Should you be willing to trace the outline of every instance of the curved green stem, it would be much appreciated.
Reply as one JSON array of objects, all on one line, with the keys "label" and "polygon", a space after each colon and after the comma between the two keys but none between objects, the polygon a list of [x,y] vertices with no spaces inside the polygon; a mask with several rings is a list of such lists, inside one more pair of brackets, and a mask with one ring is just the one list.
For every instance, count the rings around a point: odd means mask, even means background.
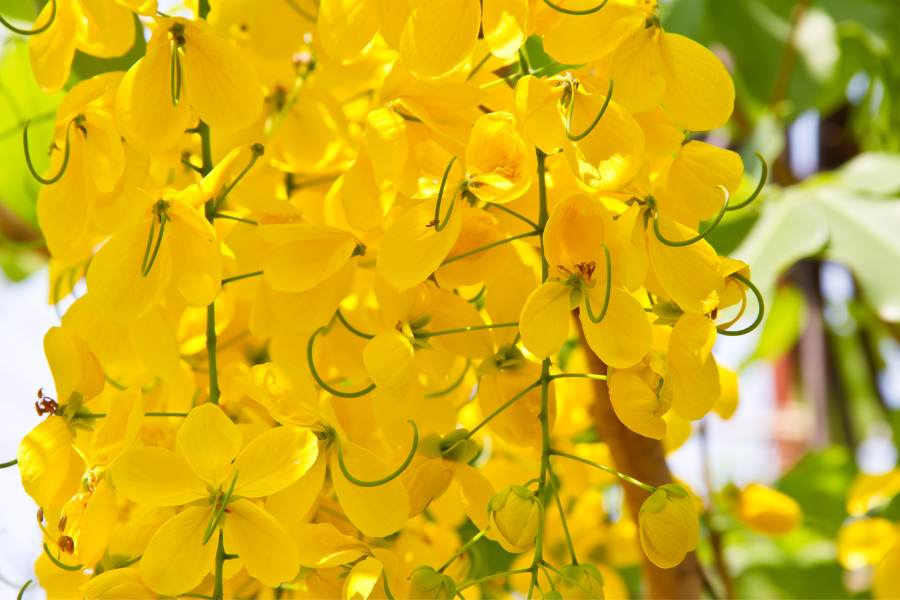
[{"label": "curved green stem", "polygon": [[347,320],[339,309],[336,312],[336,316],[339,322],[351,333],[358,337],[365,339],[373,339],[375,336],[364,332],[351,325]]},{"label": "curved green stem", "polygon": [[182,90],[183,76],[183,69],[181,59],[179,44],[173,39],[170,43],[170,95],[173,106],[177,106],[180,102]]},{"label": "curved green stem", "polygon": [[658,240],[665,245],[672,247],[684,247],[695,243],[707,237],[718,225],[721,221],[725,213],[728,209],[730,196],[728,190],[723,186],[719,184],[718,188],[722,190],[725,199],[722,206],[713,221],[708,224],[705,228],[696,235],[686,240],[670,240],[663,235],[660,229],[659,222],[659,214],[657,210],[653,220],[654,233]]},{"label": "curved green stem", "polygon": [[447,387],[437,391],[429,392],[424,395],[425,398],[432,398],[444,396],[450,393],[459,387],[463,382],[471,366],[471,359],[466,359],[464,368],[458,377]]},{"label": "curved green stem", "polygon": [[222,279],[221,284],[224,285],[237,281],[249,278],[257,277],[263,275],[265,271],[256,271],[233,276]]},{"label": "curved green stem", "polygon": [[353,398],[365,396],[373,391],[377,386],[373,383],[360,390],[349,392],[338,390],[332,387],[322,379],[315,366],[314,357],[314,343],[318,335],[328,330],[329,326],[323,326],[314,332],[310,338],[307,345],[307,359],[309,368],[312,376],[318,385],[332,395],[343,398]]},{"label": "curved green stem", "polygon": [[7,19],[0,15],[0,23],[14,33],[25,36],[31,36],[39,34],[47,30],[54,22],[56,17],[57,7],[56,0],[50,0],[51,4],[51,13],[50,18],[46,24],[34,29],[22,29],[11,24]]},{"label": "curved green stem", "polygon": [[[168,219],[165,213],[161,212],[158,216],[156,214],[151,222],[151,228],[148,237],[148,241],[142,264],[141,275],[144,277],[148,276],[154,264],[160,250],[166,224]],[[159,219],[160,225],[156,240],[155,246],[151,255],[150,251],[154,233],[157,218]]]},{"label": "curved green stem", "polygon": [[411,447],[409,453],[399,467],[394,471],[386,476],[376,480],[361,480],[352,475],[348,470],[344,461],[342,448],[339,438],[335,437],[337,446],[337,455],[339,468],[346,479],[355,485],[362,487],[377,487],[385,484],[399,477],[406,469],[412,461],[416,453],[419,441],[418,429],[414,421],[410,420],[407,422],[413,427],[413,437]]},{"label": "curved green stem", "polygon": [[16,599],[18,600],[22,600],[23,597],[25,592],[30,585],[31,585],[32,581],[33,580],[29,579],[22,585],[18,592]]},{"label": "curved green stem", "polygon": [[218,211],[219,207],[223,204],[225,200],[230,193],[240,182],[258,161],[260,157],[264,155],[265,150],[263,145],[259,143],[254,143],[251,147],[251,158],[239,174],[226,186],[220,192],[214,204],[214,212]]},{"label": "curved green stem", "polygon": [[528,386],[516,394],[509,400],[496,409],[487,416],[478,424],[472,429],[468,433],[464,438],[469,439],[479,430],[489,423],[491,420],[504,411],[530,391],[542,385],[542,381],[538,380]]},{"label": "curved green stem", "polygon": [[538,224],[529,218],[522,214],[501,204],[488,203],[485,207],[486,209],[495,208],[502,211],[531,226],[536,232],[540,232],[541,228]]},{"label": "curved green stem", "polygon": [[759,289],[747,278],[737,273],[733,273],[729,276],[742,283],[750,289],[756,298],[758,305],[758,314],[752,323],[748,326],[742,329],[734,331],[723,328],[716,328],[719,334],[727,336],[741,336],[751,332],[757,328],[761,323],[764,317],[765,310],[764,299]]},{"label": "curved green stem", "polygon": [[52,555],[45,541],[43,544],[43,549],[45,553],[54,565],[63,570],[74,572],[83,570],[85,568],[84,565],[68,565],[62,562],[58,559]]},{"label": "curved green stem", "polygon": [[436,571],[440,573],[447,569],[452,563],[460,557],[479,540],[487,533],[487,528],[480,531],[463,545],[442,565]]},{"label": "curved green stem", "polygon": [[609,0],[603,0],[600,4],[590,8],[578,10],[576,9],[568,9],[552,2],[551,0],[543,0],[546,5],[556,11],[565,14],[575,16],[584,16],[596,13],[597,12],[604,8],[608,1]]},{"label": "curved green stem", "polygon": [[764,157],[760,152],[756,152],[755,155],[761,164],[761,171],[758,183],[752,194],[746,199],[734,205],[729,206],[726,210],[729,211],[734,211],[742,209],[752,203],[759,195],[763,189],[767,181],[768,175],[768,167],[767,162]]},{"label": "curved green stem", "polygon": [[217,218],[222,219],[231,220],[255,226],[259,224],[259,222],[254,220],[236,216],[218,212],[216,212],[214,216]]},{"label": "curved green stem", "polygon": [[589,318],[592,323],[597,324],[603,321],[609,308],[612,284],[611,280],[612,272],[611,255],[607,245],[603,242],[603,248],[605,253],[606,269],[606,286],[603,305],[599,314],[595,315],[591,306],[590,295],[585,291],[583,291],[585,307]]},{"label": "curved green stem", "polygon": [[578,134],[573,134],[571,130],[576,95],[574,85],[571,89],[571,97],[567,111],[566,122],[566,137],[571,141],[576,142],[581,140],[588,136],[596,127],[604,115],[611,101],[614,84],[613,80],[610,80],[606,97],[598,113],[593,120],[584,131]]},{"label": "curved green stem", "polygon": [[447,258],[442,262],[440,266],[444,266],[471,256],[520,239],[540,235],[539,231],[535,230],[502,239]]},{"label": "curved green stem", "polygon": [[597,468],[613,475],[624,481],[641,488],[651,494],[656,491],[655,487],[640,481],[617,470],[611,467],[594,462],[576,455],[571,454],[554,449],[550,451],[550,456],[559,456]]},{"label": "curved green stem", "polygon": [[[552,466],[548,461],[548,473],[553,489],[552,491],[558,511],[569,551],[573,565],[579,565],[574,545],[567,522],[565,510],[562,504],[559,492],[559,487],[558,482],[554,480],[554,475],[552,470]],[[546,562],[542,560],[541,563]]]},{"label": "curved green stem", "polygon": [[526,568],[521,568],[493,574],[470,581],[457,588],[457,592],[460,592],[465,589],[472,586],[481,584],[492,580],[517,574],[532,573],[532,567],[528,567]]},{"label": "curved green stem", "polygon": [[454,209],[457,193],[455,193],[451,199],[449,208],[443,221],[441,221],[440,212],[447,181],[452,168],[456,160],[456,156],[452,156],[443,174],[436,202],[433,223],[436,231],[441,232],[448,224]]},{"label": "curved green stem", "polygon": [[226,558],[226,554],[224,548],[224,535],[220,529],[219,533],[215,558],[214,577],[214,589],[212,598],[215,600],[223,600],[224,596],[224,565]]},{"label": "curved green stem", "polygon": [[0,463],[0,469],[3,469],[11,467],[16,465],[18,461],[16,460],[18,459],[13,459],[13,460],[2,463]]},{"label": "curved green stem", "polygon": [[28,136],[28,128],[31,120],[26,121],[23,128],[23,141],[24,153],[27,167],[32,176],[40,183],[44,185],[51,185],[59,181],[66,172],[70,156],[70,141],[71,127],[75,120],[73,119],[66,127],[65,145],[62,163],[57,173],[49,178],[42,177],[36,170],[30,155]]},{"label": "curved green stem", "polygon": [[518,327],[519,323],[517,322],[505,322],[503,323],[487,324],[461,327],[452,329],[417,333],[416,337],[421,339],[453,334],[464,333],[475,331],[493,329],[499,328]]}]

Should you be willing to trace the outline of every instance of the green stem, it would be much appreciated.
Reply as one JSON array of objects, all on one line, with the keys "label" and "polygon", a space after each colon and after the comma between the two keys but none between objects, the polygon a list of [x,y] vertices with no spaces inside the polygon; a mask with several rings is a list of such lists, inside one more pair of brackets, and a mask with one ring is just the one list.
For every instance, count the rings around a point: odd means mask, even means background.
[{"label": "green stem", "polygon": [[538,235],[541,233],[535,230],[502,239],[447,258],[441,263],[441,267],[482,252],[490,250],[496,247],[510,243],[517,240]]},{"label": "green stem", "polygon": [[361,480],[352,475],[347,468],[344,459],[340,439],[335,435],[337,450],[338,465],[342,473],[348,481],[359,487],[377,487],[385,484],[399,477],[406,469],[412,461],[416,453],[419,441],[418,429],[414,421],[410,420],[407,422],[413,427],[413,438],[410,450],[406,458],[396,470],[389,474],[376,480]]},{"label": "green stem", "polygon": [[656,488],[650,485],[640,481],[617,470],[611,467],[597,463],[575,455],[557,450],[550,450],[550,456],[559,456],[597,468],[613,475],[628,483],[636,486],[651,494],[655,492]]},{"label": "green stem", "polygon": [[457,591],[460,592],[466,588],[481,584],[496,579],[506,577],[517,574],[529,573],[533,571],[531,567],[526,568],[523,568],[511,570],[493,574],[470,581],[457,588]]},{"label": "green stem", "polygon": [[3,469],[11,467],[16,465],[17,463],[17,459],[13,459],[13,460],[2,463],[0,463],[0,469]]},{"label": "green stem", "polygon": [[240,217],[219,212],[216,212],[214,216],[219,219],[231,220],[247,224],[254,225],[259,225],[258,221],[253,220]]},{"label": "green stem", "polygon": [[452,563],[460,557],[479,540],[487,533],[487,529],[485,529],[480,531],[456,551],[453,556],[444,563],[441,567],[437,569],[437,572],[442,572],[448,568]]},{"label": "green stem", "polygon": [[495,208],[510,215],[531,226],[534,230],[539,232],[541,229],[539,225],[535,222],[524,215],[501,204],[492,204],[490,203],[486,205],[486,209]]},{"label": "green stem", "polygon": [[18,594],[17,595],[17,600],[22,600],[23,597],[25,592],[30,585],[31,585],[32,581],[31,579],[28,579],[19,590]]},{"label": "green stem", "polygon": [[217,549],[216,553],[215,562],[214,588],[213,595],[214,600],[223,600],[224,595],[223,588],[223,575],[225,556],[223,537],[223,533],[221,529],[219,532]]},{"label": "green stem", "polygon": [[43,548],[44,552],[54,565],[59,568],[66,571],[72,571],[70,572],[80,571],[84,569],[84,565],[68,565],[62,562],[58,559],[52,555],[46,543],[44,543]]},{"label": "green stem", "polygon": [[[215,300],[207,306],[206,325],[206,345],[209,368],[209,401],[214,404],[218,404],[220,395],[217,373],[218,373],[216,352],[217,342],[215,307]],[[198,126],[198,134],[201,140],[202,167],[204,176],[210,173],[213,167],[212,162],[211,140],[209,126],[201,120]],[[207,220],[211,223],[215,221],[216,205],[215,199],[211,199],[205,203],[205,212]],[[205,19],[209,12],[209,0],[199,0],[199,17]]]},{"label": "green stem", "polygon": [[[144,417],[187,417],[189,413],[181,412],[145,412]],[[72,418],[88,420],[104,418],[108,417],[107,413],[82,413],[78,412]]]},{"label": "green stem", "polygon": [[505,323],[486,324],[482,325],[468,326],[445,330],[440,330],[432,332],[425,332],[417,333],[415,337],[421,339],[468,332],[501,328],[518,327],[519,323],[517,322],[503,322]]},{"label": "green stem", "polygon": [[553,494],[555,498],[557,508],[560,516],[561,522],[567,543],[573,565],[579,564],[577,558],[573,542],[568,525],[565,511],[559,493],[559,486],[554,480],[554,476],[550,462],[548,460],[548,474],[553,485]]},{"label": "green stem", "polygon": [[542,381],[536,381],[513,396],[512,398],[496,409],[486,417],[466,435],[466,439],[470,438],[479,430],[489,423],[491,420],[504,411],[526,394],[541,385]]},{"label": "green stem", "polygon": [[256,271],[238,275],[225,278],[222,279],[221,284],[223,285],[244,279],[255,277],[263,275],[264,272],[261,269],[260,271]]},{"label": "green stem", "polygon": [[365,339],[372,339],[376,336],[364,332],[351,325],[339,309],[336,312],[337,318],[346,329],[351,333],[358,337]]}]

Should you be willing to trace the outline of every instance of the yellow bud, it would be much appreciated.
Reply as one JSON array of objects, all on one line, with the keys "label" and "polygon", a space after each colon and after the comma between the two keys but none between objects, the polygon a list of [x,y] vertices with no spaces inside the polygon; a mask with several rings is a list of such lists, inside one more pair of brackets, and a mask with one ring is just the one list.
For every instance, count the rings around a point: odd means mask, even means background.
[{"label": "yellow bud", "polygon": [[877,565],[894,544],[898,537],[898,533],[894,523],[884,518],[863,518],[851,522],[843,526],[839,532],[837,540],[838,550],[838,560],[845,569],[852,570],[859,569],[869,565]]},{"label": "yellow bud", "polygon": [[682,486],[675,484],[667,484],[658,488],[641,506],[639,517],[639,535],[642,548],[652,563],[661,568],[671,568],[681,563],[687,553],[696,548],[699,537],[699,524],[693,500]]},{"label": "yellow bud", "polygon": [[741,492],[738,511],[739,517],[748,527],[760,533],[772,535],[779,535],[789,532],[797,526],[802,518],[802,511],[796,501],[790,497],[776,490],[760,484],[753,483],[749,485]]},{"label": "yellow bud", "polygon": [[409,597],[418,599],[429,600],[450,600],[456,595],[456,586],[454,580],[450,577],[438,572],[431,567],[423,566],[414,570],[410,577]]},{"label": "yellow bud", "polygon": [[561,569],[561,575],[557,587],[563,598],[568,600],[593,599],[604,599],[603,578],[597,567],[591,564],[583,564],[581,565],[567,565]]},{"label": "yellow bud", "polygon": [[490,516],[490,526],[498,536],[497,540],[503,548],[510,552],[517,553],[526,551],[533,545],[542,520],[542,504],[531,490],[523,486],[512,485],[506,488],[492,498],[489,508]]}]

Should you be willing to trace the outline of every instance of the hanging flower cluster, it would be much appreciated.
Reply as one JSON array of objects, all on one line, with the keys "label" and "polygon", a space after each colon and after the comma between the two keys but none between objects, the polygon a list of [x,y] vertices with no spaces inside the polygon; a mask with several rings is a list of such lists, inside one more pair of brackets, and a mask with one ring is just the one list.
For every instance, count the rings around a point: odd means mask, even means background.
[{"label": "hanging flower cluster", "polygon": [[[739,155],[699,139],[729,120],[735,89],[723,63],[706,47],[663,29],[655,0],[513,0],[222,0],[200,1],[194,19],[160,14],[154,0],[50,0],[29,32],[33,74],[49,92],[67,83],[75,50],[98,57],[120,56],[133,45],[134,13],[151,32],[145,55],[125,72],[109,72],[72,85],[57,112],[50,168],[40,173],[39,222],[50,251],[54,303],[85,281],[85,289],[43,340],[56,391],[39,394],[40,423],[22,439],[17,458],[23,485],[36,504],[45,547],[35,569],[50,597],[165,597],[444,598],[504,584],[532,597],[594,598],[625,593],[615,568],[639,562],[638,547],[658,567],[673,568],[697,545],[699,532],[696,497],[682,484],[651,486],[615,469],[591,422],[592,388],[606,384],[615,414],[628,429],[676,448],[707,412],[730,416],[736,405],[735,375],[718,366],[711,350],[718,335],[741,335],[760,323],[763,305],[745,264],[719,255],[705,239],[726,213],[754,200],[766,177],[748,194]],[[649,494],[639,514],[627,514],[610,488],[619,484],[640,486]],[[496,542],[508,566],[486,571],[474,550]],[[589,352],[608,366],[608,373],[585,373]],[[757,317],[744,329],[734,328],[746,310]]]}]

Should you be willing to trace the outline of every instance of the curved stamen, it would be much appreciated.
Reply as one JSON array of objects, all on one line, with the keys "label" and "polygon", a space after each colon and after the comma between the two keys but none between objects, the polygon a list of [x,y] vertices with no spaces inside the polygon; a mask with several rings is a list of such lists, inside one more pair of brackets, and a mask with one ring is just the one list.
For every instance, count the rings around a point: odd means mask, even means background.
[{"label": "curved stamen", "polygon": [[443,221],[441,222],[440,213],[443,197],[447,181],[452,167],[456,160],[454,155],[449,162],[443,174],[435,207],[434,218],[432,222],[437,232],[441,232],[448,224],[455,206],[455,202],[458,191],[451,197],[450,206]]},{"label": "curved stamen", "polygon": [[238,471],[235,471],[232,480],[228,489],[222,498],[220,504],[212,514],[204,535],[203,544],[208,543],[224,515],[225,511],[234,491],[238,477]]},{"label": "curved stamen", "polygon": [[43,542],[43,548],[44,552],[55,566],[63,570],[70,571],[80,571],[84,569],[84,565],[68,565],[60,561],[60,560],[53,556],[48,547],[46,542]]},{"label": "curved stamen", "polygon": [[1,463],[0,464],[0,469],[3,469],[11,467],[16,465],[17,463],[17,458],[7,462]]},{"label": "curved stamen", "polygon": [[339,468],[346,479],[355,485],[362,487],[377,487],[385,484],[399,477],[406,469],[412,461],[417,450],[419,439],[418,429],[414,421],[408,420],[413,429],[413,436],[411,448],[407,456],[398,468],[393,472],[386,476],[376,480],[361,480],[350,474],[344,461],[342,449],[339,438],[335,437],[337,445],[337,455]]},{"label": "curved stamen", "polygon": [[728,336],[741,336],[751,332],[761,324],[765,313],[764,299],[759,289],[747,278],[737,273],[733,273],[729,275],[749,288],[756,298],[758,305],[758,314],[752,323],[748,326],[740,330],[733,331],[722,327],[717,327],[718,334]]},{"label": "curved stamen", "polygon": [[51,4],[51,12],[49,21],[42,26],[29,30],[20,28],[13,25],[0,14],[0,23],[9,30],[17,34],[25,36],[31,36],[39,34],[45,31],[54,23],[56,15],[57,7],[56,0],[50,0]]},{"label": "curved stamen", "polygon": [[74,119],[67,124],[66,133],[66,138],[62,163],[58,172],[49,178],[45,178],[38,174],[31,159],[30,154],[28,138],[28,128],[31,120],[25,122],[23,130],[23,142],[25,158],[27,167],[32,176],[40,183],[44,185],[51,185],[59,181],[66,171],[70,156],[70,138],[71,126],[75,121]]},{"label": "curved stamen", "polygon": [[450,385],[443,389],[426,393],[424,398],[431,398],[440,397],[448,394],[455,390],[463,383],[471,366],[471,360],[467,358],[464,368],[461,373]]},{"label": "curved stamen", "polygon": [[757,198],[763,189],[767,181],[768,175],[768,166],[766,160],[760,152],[756,152],[755,155],[761,164],[761,171],[759,180],[757,186],[751,195],[746,199],[737,204],[730,206],[725,210],[732,211],[739,210],[747,206]]},{"label": "curved stamen", "polygon": [[154,264],[160,249],[167,221],[167,216],[164,211],[159,211],[158,216],[160,225],[156,240],[155,247],[150,255],[151,244],[156,223],[156,217],[152,220],[143,262],[142,265],[141,275],[145,277],[148,276]]},{"label": "curved stamen", "polygon": [[339,309],[336,312],[337,318],[346,329],[351,333],[361,338],[366,339],[373,339],[375,336],[364,332],[351,325],[347,320]]},{"label": "curved stamen", "polygon": [[547,6],[556,11],[565,14],[575,16],[584,16],[596,13],[603,9],[608,2],[608,0],[603,0],[599,5],[586,9],[568,9],[552,2],[549,0],[544,0],[544,2]]},{"label": "curved stamen", "polygon": [[574,86],[571,89],[571,99],[567,110],[566,125],[566,136],[569,140],[574,142],[582,140],[590,134],[596,127],[604,115],[611,101],[614,84],[612,78],[609,83],[608,90],[604,101],[597,115],[584,131],[578,134],[573,134],[571,131],[576,96]]},{"label": "curved stamen", "polygon": [[719,212],[711,223],[705,229],[689,239],[677,241],[668,239],[662,234],[659,224],[659,214],[657,210],[653,220],[654,233],[658,240],[665,245],[672,247],[682,247],[691,245],[707,237],[719,224],[728,208],[730,195],[727,189],[723,186],[719,184],[718,188],[722,190],[725,200]]},{"label": "curved stamen", "polygon": [[329,393],[335,396],[343,398],[353,398],[365,396],[373,391],[377,386],[373,383],[359,391],[347,392],[335,389],[322,379],[315,366],[314,359],[314,344],[318,335],[328,330],[330,326],[323,326],[314,332],[310,338],[307,347],[307,359],[310,372],[317,384]]},{"label": "curved stamen", "polygon": [[611,255],[607,245],[603,242],[603,248],[605,253],[606,265],[606,287],[603,306],[599,314],[595,315],[591,307],[590,297],[588,293],[584,291],[584,301],[586,310],[591,323],[598,324],[603,321],[607,313],[610,301],[612,284],[611,279],[612,272]]}]

